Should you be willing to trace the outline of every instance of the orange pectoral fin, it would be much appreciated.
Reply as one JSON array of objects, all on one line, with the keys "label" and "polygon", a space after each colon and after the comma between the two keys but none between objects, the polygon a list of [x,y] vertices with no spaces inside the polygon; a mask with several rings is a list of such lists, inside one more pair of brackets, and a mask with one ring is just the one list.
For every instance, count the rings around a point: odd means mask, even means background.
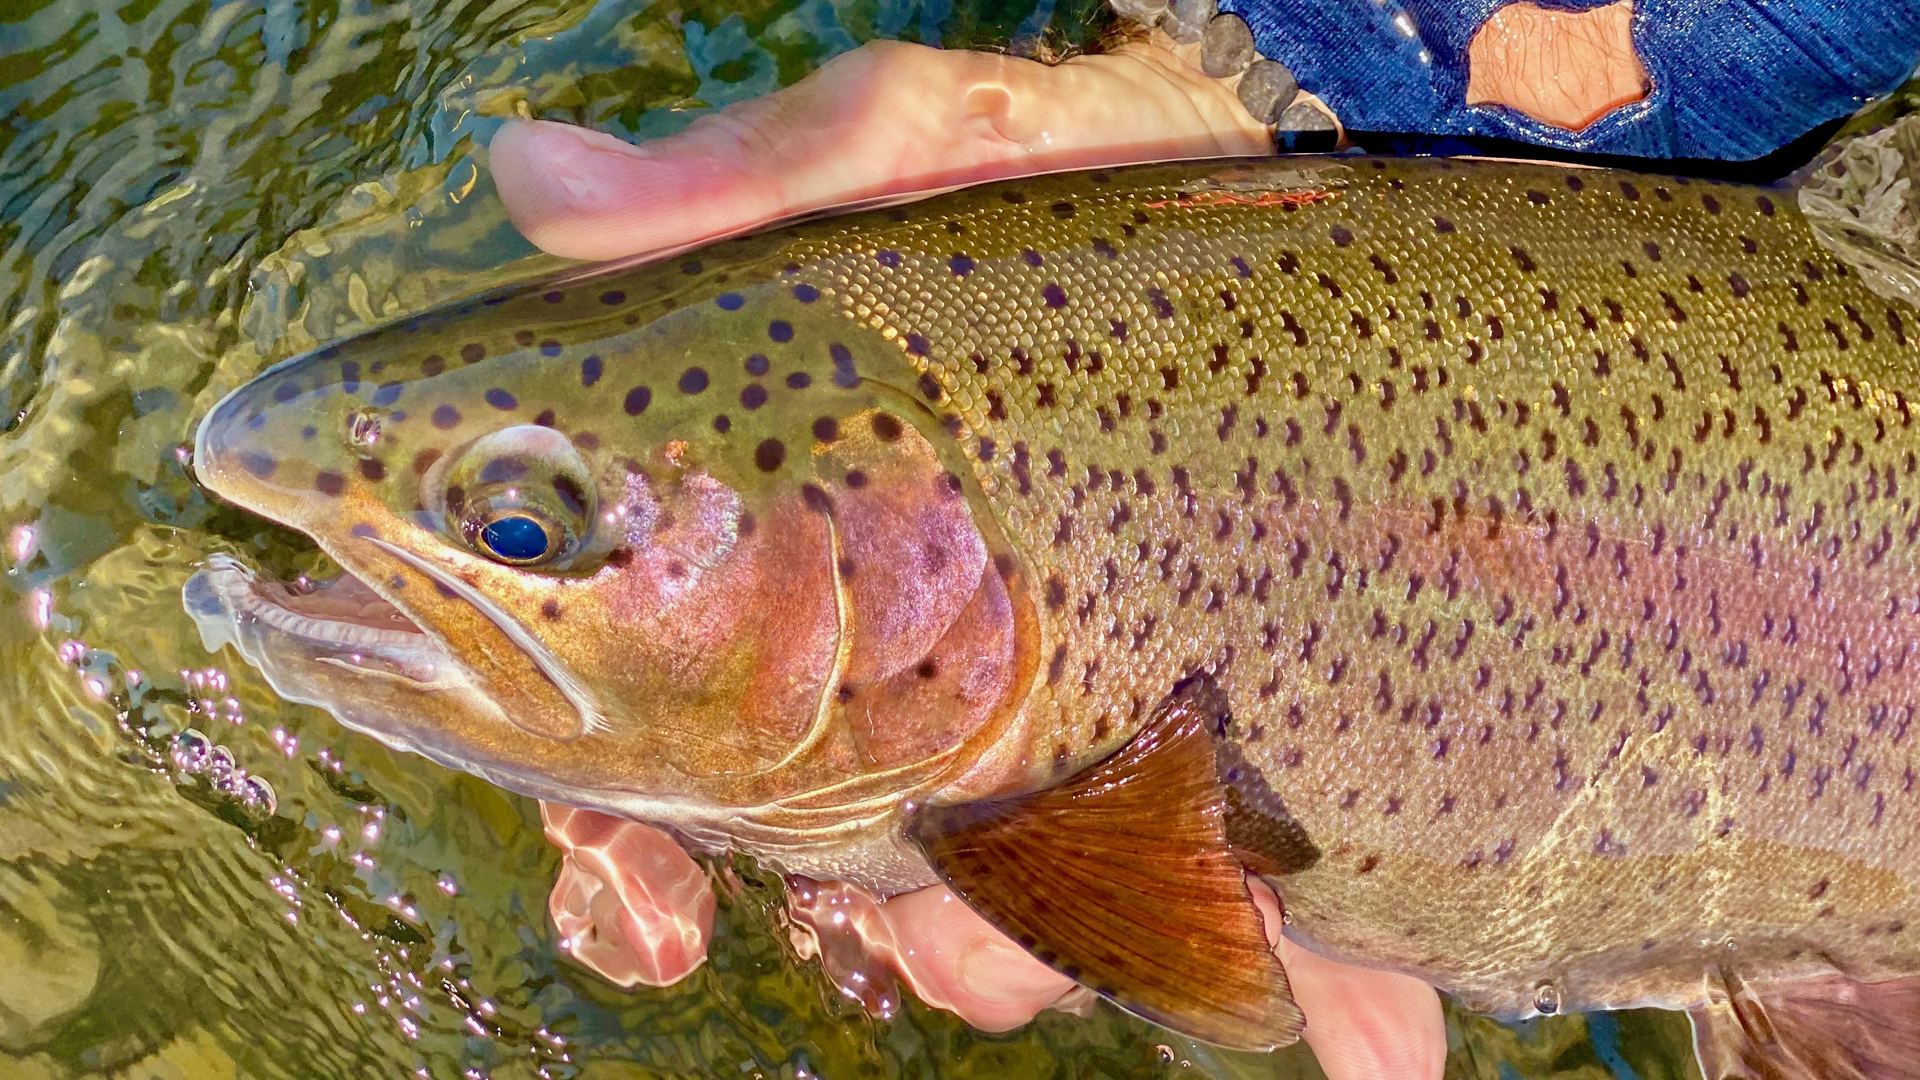
[{"label": "orange pectoral fin", "polygon": [[1270,1050],[1296,1042],[1304,1024],[1225,834],[1226,798],[1217,777],[1211,725],[1218,691],[1202,680],[1192,680],[1165,699],[1146,728],[1108,759],[1057,786],[1030,794],[963,805],[925,807],[912,818],[907,829],[941,875],[967,903],[1043,961],[1144,1018],[1201,1040],[1236,1049]]}]

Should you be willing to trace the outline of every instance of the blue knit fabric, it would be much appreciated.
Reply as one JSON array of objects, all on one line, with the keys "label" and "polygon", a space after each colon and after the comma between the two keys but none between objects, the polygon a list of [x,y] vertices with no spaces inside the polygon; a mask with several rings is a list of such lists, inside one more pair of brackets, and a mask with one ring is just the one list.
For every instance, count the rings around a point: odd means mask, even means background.
[{"label": "blue knit fabric", "polygon": [[[1869,100],[1898,86],[1920,64],[1920,0],[1636,0],[1631,34],[1650,77],[1653,89],[1644,100],[1616,110],[1577,133],[1547,125],[1501,105],[1465,105],[1468,42],[1488,17],[1510,0],[1221,0],[1220,9],[1238,14],[1250,24],[1261,52],[1291,67],[1303,87],[1319,96],[1354,130],[1501,137],[1591,153],[1745,161],[1766,155],[1828,120],[1849,114]],[[1609,0],[1544,0],[1541,6],[1580,11]]]}]

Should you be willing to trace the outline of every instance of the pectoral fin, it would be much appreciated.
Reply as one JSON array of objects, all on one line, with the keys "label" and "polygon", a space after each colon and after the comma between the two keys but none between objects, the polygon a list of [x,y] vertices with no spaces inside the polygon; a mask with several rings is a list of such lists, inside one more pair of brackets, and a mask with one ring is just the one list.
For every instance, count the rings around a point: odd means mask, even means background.
[{"label": "pectoral fin", "polygon": [[1048,790],[978,803],[923,808],[907,829],[951,887],[984,917],[1047,963],[1130,1011],[1187,1035],[1230,1048],[1268,1050],[1293,1043],[1304,1025],[1245,883],[1245,870],[1230,850],[1225,832],[1226,797],[1218,780],[1211,726],[1220,710],[1218,690],[1197,678],[1174,691],[1139,735],[1105,761]]},{"label": "pectoral fin", "polygon": [[1920,978],[1912,977],[1876,983],[1861,983],[1837,974],[1758,990],[1735,977],[1726,977],[1724,988],[1716,987],[1713,1000],[1691,1012],[1702,1075],[1708,1080],[1920,1080]]}]

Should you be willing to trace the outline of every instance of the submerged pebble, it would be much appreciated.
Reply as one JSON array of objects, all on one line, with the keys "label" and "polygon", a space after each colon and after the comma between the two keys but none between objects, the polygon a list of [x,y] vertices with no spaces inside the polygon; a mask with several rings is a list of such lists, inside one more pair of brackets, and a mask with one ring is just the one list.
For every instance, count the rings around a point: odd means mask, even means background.
[{"label": "submerged pebble", "polygon": [[1262,59],[1252,63],[1238,84],[1237,93],[1242,104],[1257,122],[1268,124],[1279,122],[1298,92],[1298,85],[1292,72],[1283,64],[1276,61]]},{"label": "submerged pebble", "polygon": [[1168,9],[1167,0],[1110,0],[1111,7],[1120,17],[1151,27]]},{"label": "submerged pebble", "polygon": [[1176,0],[1160,24],[1162,28],[1176,43],[1191,44],[1201,40],[1208,24],[1213,19],[1217,9],[1216,0]]},{"label": "submerged pebble", "polygon": [[1310,132],[1319,131],[1331,132],[1336,130],[1334,122],[1325,112],[1308,104],[1299,104],[1286,108],[1279,118],[1278,124],[1282,130]]},{"label": "submerged pebble", "polygon": [[1207,23],[1203,36],[1201,63],[1203,73],[1214,78],[1228,78],[1248,70],[1256,55],[1254,38],[1246,22],[1235,14],[1219,14]]}]

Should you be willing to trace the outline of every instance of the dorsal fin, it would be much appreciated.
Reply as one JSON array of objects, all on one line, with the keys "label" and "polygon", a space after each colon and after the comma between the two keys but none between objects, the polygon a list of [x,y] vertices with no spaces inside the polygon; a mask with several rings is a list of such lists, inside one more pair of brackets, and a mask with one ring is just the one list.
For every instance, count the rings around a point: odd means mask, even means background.
[{"label": "dorsal fin", "polygon": [[1146,727],[1111,757],[1056,786],[1028,794],[970,804],[925,807],[907,827],[945,880],[975,909],[1040,959],[1138,1015],[1195,1038],[1231,1048],[1265,1050],[1292,1044],[1304,1025],[1224,832],[1226,798],[1216,775],[1212,729],[1222,697],[1210,681],[1194,678],[1163,701]]}]

